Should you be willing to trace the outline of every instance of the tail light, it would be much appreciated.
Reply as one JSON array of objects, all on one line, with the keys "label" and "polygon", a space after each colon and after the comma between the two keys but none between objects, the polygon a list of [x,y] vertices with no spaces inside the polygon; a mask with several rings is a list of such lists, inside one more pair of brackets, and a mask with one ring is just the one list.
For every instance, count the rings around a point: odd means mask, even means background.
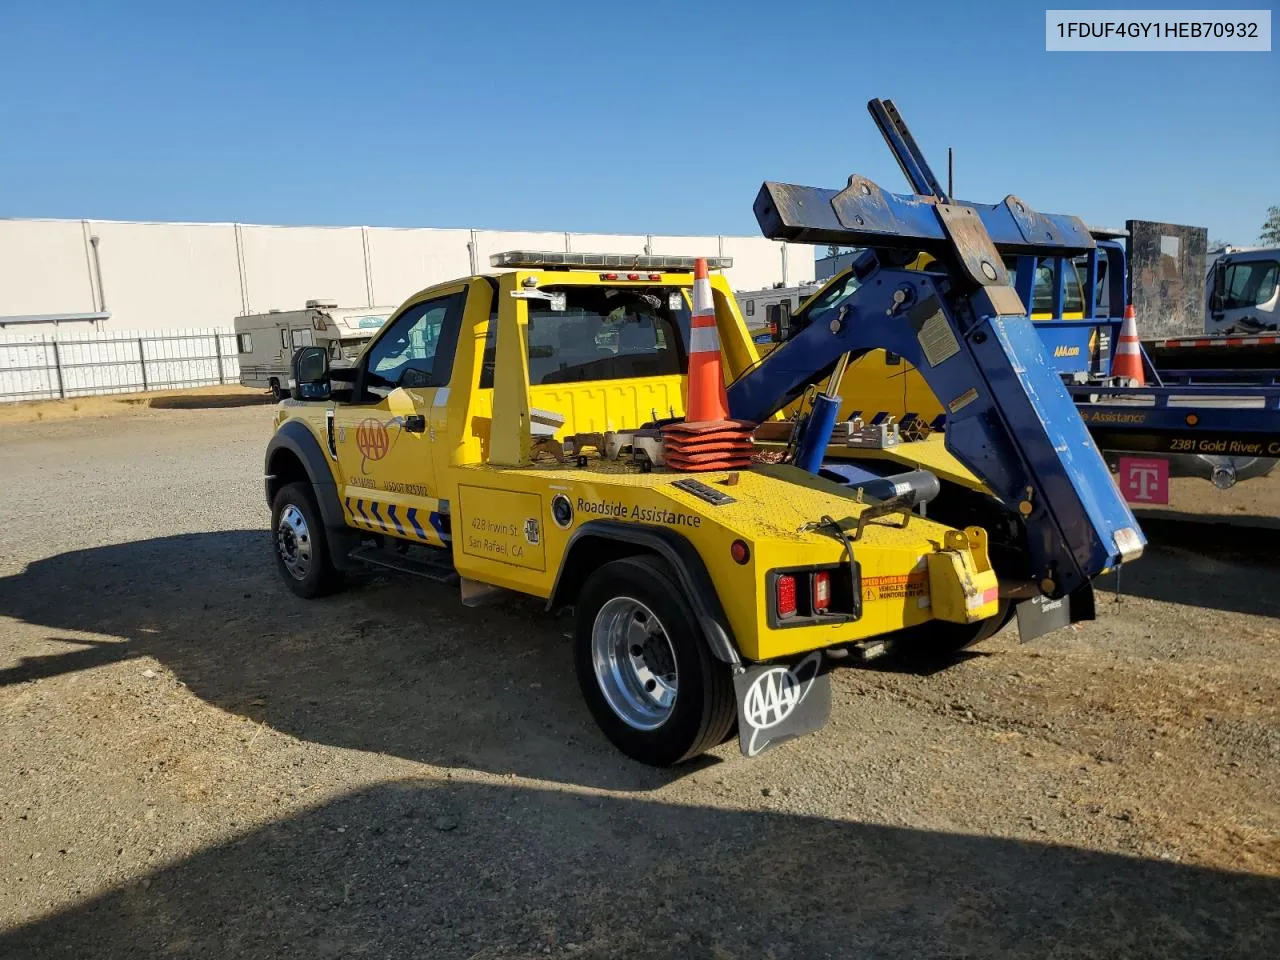
[{"label": "tail light", "polygon": [[827,571],[817,571],[812,578],[812,596],[813,608],[816,613],[824,613],[829,609],[831,601],[831,589],[830,576]]},{"label": "tail light", "polygon": [[776,580],[776,604],[777,616],[782,619],[794,616],[797,611],[797,602],[796,579],[793,575],[779,575]]}]

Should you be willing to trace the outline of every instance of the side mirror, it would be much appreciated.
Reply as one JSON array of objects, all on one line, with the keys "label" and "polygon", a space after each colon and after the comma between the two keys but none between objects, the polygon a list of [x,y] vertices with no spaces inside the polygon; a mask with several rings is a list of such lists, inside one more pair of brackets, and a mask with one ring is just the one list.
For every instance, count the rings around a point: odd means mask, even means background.
[{"label": "side mirror", "polygon": [[312,345],[299,348],[294,354],[292,361],[292,378],[295,397],[300,400],[327,400],[330,394],[329,363],[328,351],[325,347]]}]

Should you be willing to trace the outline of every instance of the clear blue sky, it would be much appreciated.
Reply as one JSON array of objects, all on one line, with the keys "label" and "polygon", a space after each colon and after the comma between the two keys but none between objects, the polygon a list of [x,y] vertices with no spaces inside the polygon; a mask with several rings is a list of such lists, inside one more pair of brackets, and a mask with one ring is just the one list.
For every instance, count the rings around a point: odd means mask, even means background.
[{"label": "clear blue sky", "polygon": [[666,3],[345,2],[63,3],[56,0],[0,0],[0,216],[442,226],[664,233],[757,233],[750,203],[764,178],[837,187],[855,170],[900,193],[907,188],[864,109],[870,96],[894,98],[941,175],[948,144],[956,147],[956,192],[961,198],[994,202],[1012,191],[1039,208],[1109,225],[1134,217],[1208,226],[1212,237],[1243,244],[1255,240],[1268,205],[1280,203],[1280,54],[1069,54],[1044,52],[1044,5],[1024,2],[808,3]]}]

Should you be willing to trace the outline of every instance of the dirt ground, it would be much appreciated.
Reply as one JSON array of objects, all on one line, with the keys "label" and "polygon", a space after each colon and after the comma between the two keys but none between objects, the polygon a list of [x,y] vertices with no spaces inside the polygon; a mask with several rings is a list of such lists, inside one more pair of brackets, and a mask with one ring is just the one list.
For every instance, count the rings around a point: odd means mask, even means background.
[{"label": "dirt ground", "polygon": [[1202,481],[1174,482],[1175,510],[1144,514],[1149,553],[1099,593],[1099,620],[1023,646],[1009,630],[947,664],[908,661],[835,673],[833,720],[823,731],[748,761],[729,743],[696,765],[664,773],[627,762],[598,735],[576,690],[563,620],[522,599],[466,610],[447,586],[370,576],[337,597],[307,604],[278,585],[269,550],[260,474],[270,407],[188,410],[135,408],[118,417],[0,426],[0,730],[0,957],[704,957],[709,958],[892,957],[1280,957],[1280,551],[1275,547],[1280,475],[1221,494]]}]

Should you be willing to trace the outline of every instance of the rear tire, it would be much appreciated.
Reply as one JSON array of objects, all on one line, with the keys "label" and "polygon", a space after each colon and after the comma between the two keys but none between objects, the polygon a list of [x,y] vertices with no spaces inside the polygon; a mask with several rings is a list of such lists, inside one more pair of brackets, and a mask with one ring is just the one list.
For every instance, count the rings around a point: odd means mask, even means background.
[{"label": "rear tire", "polygon": [[269,386],[272,397],[274,401],[278,402],[284,399],[288,395],[282,388],[279,380],[275,378],[271,378],[269,382]]},{"label": "rear tire", "polygon": [[723,742],[736,719],[736,705],[729,666],[715,659],[700,632],[695,615],[669,566],[654,556],[636,556],[610,562],[588,577],[576,602],[574,658],[579,685],[594,719],[610,741],[627,756],[652,766],[670,766],[694,757]]},{"label": "rear tire", "polygon": [[276,564],[282,578],[292,592],[305,599],[313,599],[333,593],[342,586],[343,573],[335,568],[330,557],[328,539],[311,486],[305,482],[295,482],[286,485],[278,491],[273,501],[271,530]]}]

